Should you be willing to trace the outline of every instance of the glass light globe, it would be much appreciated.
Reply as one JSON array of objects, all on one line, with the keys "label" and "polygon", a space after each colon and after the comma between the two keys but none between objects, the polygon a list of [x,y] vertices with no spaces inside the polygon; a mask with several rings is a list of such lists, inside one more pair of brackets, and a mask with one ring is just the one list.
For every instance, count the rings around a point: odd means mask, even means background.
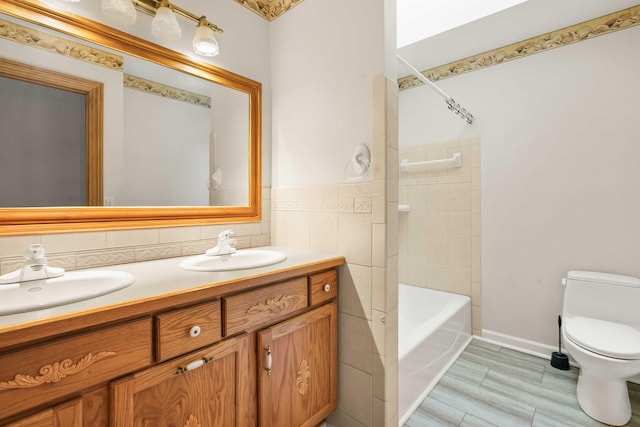
[{"label": "glass light globe", "polygon": [[219,51],[218,43],[215,37],[214,32],[209,26],[201,24],[197,27],[193,41],[193,48],[196,53],[202,56],[211,57],[218,55]]},{"label": "glass light globe", "polygon": [[131,0],[102,0],[101,9],[102,7],[102,13],[108,18],[114,22],[124,25],[133,25],[136,21],[136,10]]},{"label": "glass light globe", "polygon": [[152,34],[155,38],[166,41],[169,40],[175,40],[180,39],[182,35],[181,28],[178,23],[174,12],[169,7],[163,6],[157,9],[156,14],[152,22],[151,28]]}]

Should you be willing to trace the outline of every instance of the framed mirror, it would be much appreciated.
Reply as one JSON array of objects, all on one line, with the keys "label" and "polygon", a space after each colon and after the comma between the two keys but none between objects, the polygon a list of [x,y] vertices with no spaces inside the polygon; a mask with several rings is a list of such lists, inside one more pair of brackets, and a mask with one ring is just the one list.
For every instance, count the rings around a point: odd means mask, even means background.
[{"label": "framed mirror", "polygon": [[[260,221],[261,215],[261,84],[254,81],[85,18],[59,11],[33,0],[3,0],[0,4],[0,14],[23,21],[37,28],[54,31],[122,55],[125,66],[121,78],[125,88],[115,92],[106,85],[104,119],[87,116],[87,120],[100,129],[97,134],[104,137],[104,146],[98,155],[87,156],[87,188],[92,187],[85,206],[69,205],[64,202],[35,207],[2,205],[0,209],[0,235],[9,235],[106,229],[138,228],[206,224],[211,223]],[[124,93],[118,103],[106,100],[110,92]],[[112,126],[111,116],[123,117],[122,122]],[[15,184],[21,192],[29,190],[20,188],[21,179],[17,179]],[[162,96],[149,101],[155,92],[161,92]],[[167,92],[178,93],[172,100],[166,96]],[[187,116],[200,118],[191,122],[185,122]],[[119,114],[113,114],[114,105],[120,108]],[[114,136],[114,128],[122,129]]]}]

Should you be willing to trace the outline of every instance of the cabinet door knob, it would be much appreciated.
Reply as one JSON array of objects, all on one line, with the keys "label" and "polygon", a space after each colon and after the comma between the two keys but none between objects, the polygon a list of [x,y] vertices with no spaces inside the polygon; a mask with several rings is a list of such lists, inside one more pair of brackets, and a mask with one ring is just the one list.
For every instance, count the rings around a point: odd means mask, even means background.
[{"label": "cabinet door knob", "polygon": [[264,367],[266,371],[268,376],[271,376],[272,368],[272,351],[271,346],[268,346],[265,350],[265,352]]},{"label": "cabinet door knob", "polygon": [[329,292],[331,289],[331,285],[327,283],[328,284],[325,284],[323,289],[324,289],[325,292]]},{"label": "cabinet door knob", "polygon": [[195,325],[190,329],[189,333],[191,337],[197,337],[199,336],[201,332],[201,328],[199,326]]}]

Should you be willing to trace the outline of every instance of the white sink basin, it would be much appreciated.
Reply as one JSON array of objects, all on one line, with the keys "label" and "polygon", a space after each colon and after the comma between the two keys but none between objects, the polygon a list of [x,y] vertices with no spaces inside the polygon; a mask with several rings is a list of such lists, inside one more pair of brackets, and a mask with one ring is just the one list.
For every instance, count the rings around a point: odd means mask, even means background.
[{"label": "white sink basin", "polygon": [[9,284],[0,285],[0,315],[15,314],[68,304],[89,299],[114,292],[129,286],[134,283],[135,277],[129,273],[109,270],[94,270],[92,271],[70,271],[60,277]]},{"label": "white sink basin", "polygon": [[272,250],[252,249],[243,249],[229,255],[209,256],[211,255],[200,255],[188,258],[182,261],[180,265],[183,269],[195,271],[208,271],[212,272],[219,271],[226,271],[246,269],[261,267],[275,264],[283,261],[287,258],[285,254],[281,252]]}]

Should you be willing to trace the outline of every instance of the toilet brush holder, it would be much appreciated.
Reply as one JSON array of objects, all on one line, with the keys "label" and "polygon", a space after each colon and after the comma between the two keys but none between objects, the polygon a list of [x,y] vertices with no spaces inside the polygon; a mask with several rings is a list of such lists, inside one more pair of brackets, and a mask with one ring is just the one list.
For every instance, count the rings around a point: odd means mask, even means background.
[{"label": "toilet brush holder", "polygon": [[569,360],[567,355],[561,352],[561,316],[558,316],[558,324],[559,344],[558,351],[552,353],[551,360],[551,366],[558,369],[563,370],[570,370]]},{"label": "toilet brush holder", "polygon": [[570,368],[568,356],[566,354],[559,352],[553,352],[551,358],[551,366],[558,369],[563,370],[569,370]]}]

